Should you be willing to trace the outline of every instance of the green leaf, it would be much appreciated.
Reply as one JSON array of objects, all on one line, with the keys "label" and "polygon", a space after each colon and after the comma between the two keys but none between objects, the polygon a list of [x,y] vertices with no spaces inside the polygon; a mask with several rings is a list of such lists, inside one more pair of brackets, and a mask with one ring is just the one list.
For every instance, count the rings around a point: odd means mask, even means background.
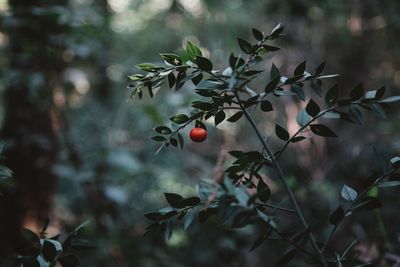
[{"label": "green leaf", "polygon": [[320,108],[316,102],[315,102],[311,99],[310,99],[305,109],[308,114],[312,117],[314,117],[318,115],[320,111]]},{"label": "green leaf", "polygon": [[343,185],[341,192],[341,194],[342,198],[346,200],[351,202],[355,200],[357,198],[358,194],[354,189],[346,185]]},{"label": "green leaf", "polygon": [[353,209],[365,208],[366,209],[370,210],[379,208],[383,206],[381,202],[380,202],[378,198],[370,196],[368,196],[362,200],[360,204],[356,205]]},{"label": "green leaf", "polygon": [[152,137],[151,138],[151,139],[157,142],[163,142],[167,139],[163,136],[154,136]]},{"label": "green leaf", "polygon": [[388,97],[380,101],[382,103],[390,103],[398,101],[400,101],[400,96],[390,96],[392,97]]},{"label": "green leaf", "polygon": [[333,225],[337,225],[342,221],[345,216],[345,214],[343,209],[340,205],[331,215],[329,219],[329,222]]},{"label": "green leaf", "polygon": [[326,61],[323,62],[316,68],[315,73],[316,76],[320,75],[323,71],[326,65]]},{"label": "green leaf", "polygon": [[270,76],[271,80],[272,80],[277,77],[279,76],[280,78],[280,72],[279,70],[273,62],[272,64],[271,70],[270,72]]},{"label": "green leaf", "polygon": [[275,26],[271,32],[271,37],[276,37],[282,33],[284,29],[284,28],[279,22],[279,24]]},{"label": "green leaf", "polygon": [[201,70],[208,72],[212,71],[213,67],[212,62],[208,59],[204,57],[200,56],[196,56],[196,63]]},{"label": "green leaf", "polygon": [[182,61],[180,57],[178,55],[174,54],[160,54],[163,59],[167,64],[177,66],[182,65]]},{"label": "green leaf", "polygon": [[80,265],[79,260],[75,255],[69,254],[71,255],[66,255],[61,257],[58,259],[62,267],[75,267]]},{"label": "green leaf", "polygon": [[326,126],[321,124],[311,124],[310,127],[311,130],[314,134],[325,137],[337,137],[337,135],[331,130]]},{"label": "green leaf", "polygon": [[171,121],[177,124],[183,124],[187,122],[188,120],[189,122],[189,117],[187,115],[183,114],[177,114],[179,115],[175,115],[175,116],[170,118]]},{"label": "green leaf", "polygon": [[183,223],[184,227],[184,230],[187,230],[194,221],[195,217],[197,213],[197,210],[195,209],[191,209],[186,215]]},{"label": "green leaf", "polygon": [[241,111],[239,111],[233,115],[229,118],[228,117],[227,121],[232,122],[232,123],[237,121],[243,116],[243,112]]},{"label": "green leaf", "polygon": [[288,131],[279,125],[277,123],[275,129],[276,136],[282,140],[287,141],[288,141],[290,137],[288,132],[286,132]]},{"label": "green leaf", "polygon": [[348,113],[350,119],[354,122],[360,125],[363,125],[363,116],[360,110],[360,109],[355,106],[351,105],[353,106],[349,106]]},{"label": "green leaf", "polygon": [[264,36],[262,32],[254,28],[252,30],[253,36],[254,36],[256,40],[261,41],[263,40]]},{"label": "green leaf", "polygon": [[178,194],[172,193],[164,193],[166,199],[170,206],[174,208],[184,208],[184,206],[182,202],[183,198],[183,197]]},{"label": "green leaf", "polygon": [[327,92],[325,96],[325,101],[329,106],[333,105],[337,102],[339,95],[339,88],[337,84],[336,84],[330,88]]},{"label": "green leaf", "polygon": [[243,52],[247,54],[251,54],[252,52],[252,45],[247,41],[243,39],[239,38],[237,38],[238,43],[240,48]]},{"label": "green leaf", "polygon": [[180,70],[182,71],[179,71],[176,79],[175,91],[177,91],[182,88],[184,84],[186,81],[186,72],[184,70]]},{"label": "green leaf", "polygon": [[354,101],[355,101],[361,98],[364,94],[364,90],[365,90],[363,85],[361,83],[359,84],[352,89],[350,93],[350,98]]},{"label": "green leaf", "polygon": [[306,61],[301,62],[295,69],[294,72],[295,77],[296,76],[303,75],[305,71],[306,67]]},{"label": "green leaf", "polygon": [[221,110],[217,112],[214,118],[215,126],[216,126],[222,122],[226,117],[226,115],[224,111],[222,110]]},{"label": "green leaf", "polygon": [[267,51],[271,52],[276,51],[281,49],[278,47],[268,45],[264,44],[263,43],[262,48],[265,49]]},{"label": "green leaf", "polygon": [[381,118],[386,119],[386,114],[384,110],[381,105],[382,104],[377,103],[373,103],[371,107],[373,112],[375,113],[375,115]]},{"label": "green leaf", "polygon": [[96,245],[92,242],[88,240],[82,239],[73,239],[71,242],[71,246],[72,248],[77,250],[90,249],[96,248]]},{"label": "green leaf", "polygon": [[265,203],[269,200],[271,196],[271,192],[269,188],[262,179],[259,179],[257,186],[257,198],[263,202]]},{"label": "green leaf", "polygon": [[165,126],[158,126],[154,129],[157,133],[164,134],[168,134],[172,133],[171,129],[169,127]]},{"label": "green leaf", "polygon": [[189,41],[187,43],[186,50],[188,55],[191,60],[195,60],[196,58],[196,56],[202,56],[202,53],[199,47],[193,43]]},{"label": "green leaf", "polygon": [[177,133],[178,138],[178,142],[181,149],[183,149],[184,144],[184,140],[181,134],[179,133]]},{"label": "green leaf", "polygon": [[199,74],[192,78],[192,81],[194,85],[197,85],[201,82],[203,78],[203,74],[201,73],[199,73]]},{"label": "green leaf", "polygon": [[170,89],[175,85],[176,79],[175,75],[172,73],[170,73],[167,77],[168,81],[168,85]]},{"label": "green leaf", "polygon": [[[157,71],[159,68],[160,70],[160,68],[151,63],[142,63],[135,66],[135,67],[144,71],[153,72]],[[136,80],[138,77],[139,76],[134,76],[132,80]]]},{"label": "green leaf", "polygon": [[270,101],[266,100],[262,100],[264,101],[261,101],[260,107],[263,112],[268,112],[273,110],[273,107]]},{"label": "green leaf", "polygon": [[290,141],[294,143],[299,142],[303,140],[307,138],[303,136],[297,136]]},{"label": "green leaf", "polygon": [[[270,81],[266,86],[265,89],[265,93],[267,94],[273,92],[277,85],[279,84],[280,80],[280,75],[278,75]],[[272,74],[271,75],[272,77]]]},{"label": "green leaf", "polygon": [[184,206],[189,207],[195,206],[201,203],[201,202],[200,198],[196,197],[188,197],[190,198],[183,199],[181,202]]}]

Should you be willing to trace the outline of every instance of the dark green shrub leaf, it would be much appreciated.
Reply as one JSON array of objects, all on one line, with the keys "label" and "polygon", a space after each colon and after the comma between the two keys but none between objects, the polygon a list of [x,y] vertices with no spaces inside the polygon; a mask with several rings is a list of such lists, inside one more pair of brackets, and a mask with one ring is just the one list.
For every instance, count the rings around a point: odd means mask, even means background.
[{"label": "dark green shrub leaf", "polygon": [[325,96],[325,102],[329,105],[333,105],[337,102],[339,94],[339,89],[337,84],[333,86],[327,91],[327,92]]},{"label": "dark green shrub leaf", "polygon": [[171,207],[176,208],[184,208],[184,206],[182,202],[183,198],[183,197],[178,194],[172,193],[164,193],[165,196],[167,201]]},{"label": "dark green shrub leaf", "polygon": [[163,59],[167,64],[177,66],[182,65],[182,61],[180,57],[178,55],[172,54],[160,54]]},{"label": "dark green shrub leaf", "polygon": [[188,206],[195,206],[201,203],[201,202],[200,198],[196,197],[191,197],[184,199],[181,201],[183,205]]},{"label": "dark green shrub leaf", "polygon": [[53,240],[44,240],[43,242],[42,249],[42,253],[43,257],[46,261],[50,261],[54,260],[59,253],[62,252],[62,248],[61,244],[57,241]]},{"label": "dark green shrub leaf", "polygon": [[311,124],[310,127],[311,130],[314,134],[325,137],[337,137],[337,135],[331,130],[326,126],[321,124]]},{"label": "dark green shrub leaf", "polygon": [[187,115],[183,114],[177,114],[179,115],[175,115],[175,116],[170,118],[171,121],[177,124],[182,124],[186,123],[189,119],[189,117]]},{"label": "dark green shrub leaf", "polygon": [[233,115],[229,118],[228,117],[227,121],[232,122],[232,123],[237,121],[243,116],[243,112],[241,111],[239,111]]},{"label": "dark green shrub leaf", "polygon": [[287,141],[288,141],[290,137],[289,134],[286,129],[277,124],[276,125],[275,130],[276,136],[282,140]]},{"label": "dark green shrub leaf", "polygon": [[326,65],[326,61],[323,62],[317,67],[315,71],[315,75],[320,75],[323,71]]},{"label": "dark green shrub leaf", "polygon": [[154,129],[157,133],[164,134],[168,134],[172,133],[171,129],[169,127],[165,126],[159,126]]},{"label": "dark green shrub leaf", "polygon": [[275,26],[271,32],[271,37],[275,37],[275,38],[283,32],[284,28],[285,27],[281,26],[280,22],[279,24]]},{"label": "dark green shrub leaf", "polygon": [[329,219],[329,222],[333,225],[337,225],[342,221],[345,216],[345,214],[343,209],[340,205],[332,214]]},{"label": "dark green shrub leaf", "polygon": [[199,74],[192,78],[192,80],[193,84],[197,86],[202,80],[203,79],[203,75],[204,74],[200,73]]},{"label": "dark green shrub leaf", "polygon": [[268,112],[273,110],[273,107],[270,101],[266,100],[262,100],[264,101],[261,101],[260,107],[263,112]]},{"label": "dark green shrub leaf", "polygon": [[200,56],[196,56],[196,63],[200,69],[204,71],[209,72],[213,69],[213,66],[210,60],[204,57]]},{"label": "dark green shrub leaf", "polygon": [[250,224],[251,223],[251,219],[252,213],[251,211],[243,211],[235,215],[234,220],[233,218],[232,228],[241,228],[246,226]]},{"label": "dark green shrub leaf", "polygon": [[163,136],[153,136],[151,139],[157,142],[163,142],[167,139]]},{"label": "dark green shrub leaf", "polygon": [[168,74],[167,78],[168,80],[168,84],[169,88],[171,88],[175,85],[176,79],[175,75],[173,73],[169,73],[171,74]]},{"label": "dark green shrub leaf", "polygon": [[302,87],[295,84],[294,83],[291,87],[291,91],[297,95],[302,101],[305,101],[305,93]]},{"label": "dark green shrub leaf", "polygon": [[[265,93],[267,94],[273,92],[277,85],[279,84],[280,80],[280,75],[278,75],[270,81],[266,86],[265,89]],[[271,75],[272,77],[272,74]]]},{"label": "dark green shrub leaf", "polygon": [[341,193],[342,198],[346,200],[351,202],[355,200],[357,198],[358,194],[354,189],[346,185],[345,184],[342,188]]},{"label": "dark green shrub leaf", "polygon": [[261,41],[263,40],[264,36],[262,32],[254,28],[252,30],[253,36],[254,36],[256,40]]},{"label": "dark green shrub leaf", "polygon": [[361,83],[359,84],[352,89],[350,93],[350,98],[354,101],[360,99],[364,94],[364,87]]},{"label": "dark green shrub leaf", "polygon": [[365,198],[364,198],[361,203],[354,207],[354,209],[363,208],[368,209],[366,210],[371,210],[375,209],[380,208],[383,206],[379,199],[375,197],[369,196]]},{"label": "dark green shrub leaf", "polygon": [[295,77],[296,76],[303,75],[305,71],[306,67],[306,61],[301,62],[295,69],[294,72]]},{"label": "dark green shrub leaf", "polygon": [[263,43],[262,48],[263,48],[267,51],[271,52],[276,51],[281,49],[278,47],[268,45],[264,44]]},{"label": "dark green shrub leaf", "polygon": [[279,70],[273,62],[271,69],[270,74],[271,81],[272,80],[275,78],[279,76],[280,78],[280,72]]},{"label": "dark green shrub leaf", "polygon": [[354,122],[360,125],[363,125],[363,116],[360,110],[360,109],[355,106],[349,106],[348,113],[349,118]]},{"label": "dark green shrub leaf", "polygon": [[320,108],[317,103],[316,103],[311,99],[310,99],[305,109],[308,114],[312,117],[314,117],[318,115],[320,111]]},{"label": "dark green shrub leaf", "polygon": [[262,179],[259,179],[257,186],[257,195],[258,199],[265,203],[269,200],[271,196],[271,192],[269,188]]},{"label": "dark green shrub leaf", "polygon": [[217,112],[214,118],[215,126],[216,126],[222,122],[226,117],[226,115],[224,111],[222,110],[221,110]]},{"label": "dark green shrub leaf", "polygon": [[243,39],[239,38],[237,38],[238,43],[240,48],[243,52],[247,54],[251,54],[252,52],[252,45],[247,41]]}]

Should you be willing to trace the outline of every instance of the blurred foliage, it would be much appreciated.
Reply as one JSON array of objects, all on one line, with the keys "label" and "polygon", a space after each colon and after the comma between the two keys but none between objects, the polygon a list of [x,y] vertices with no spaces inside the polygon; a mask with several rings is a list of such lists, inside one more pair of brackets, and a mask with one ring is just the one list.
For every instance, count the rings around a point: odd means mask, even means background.
[{"label": "blurred foliage", "polygon": [[[215,128],[210,126],[207,144],[186,146],[185,151],[167,150],[154,157],[157,147],[150,139],[153,125],[162,124],[172,115],[186,112],[193,95],[187,87],[178,95],[162,92],[151,102],[146,98],[140,103],[128,101],[127,76],[134,71],[133,66],[140,62],[160,63],[159,52],[182,52],[188,40],[200,45],[205,55],[221,66],[227,65],[230,51],[240,52],[233,37],[247,38],[251,27],[266,30],[280,21],[289,32],[280,45],[284,50],[272,59],[278,67],[288,73],[292,73],[295,66],[306,58],[311,67],[327,59],[327,72],[344,74],[338,80],[350,90],[361,79],[367,88],[376,88],[385,84],[390,94],[398,94],[400,82],[399,46],[396,45],[400,30],[399,1],[328,1],[294,0],[284,2],[272,0],[265,1],[145,0],[73,0],[30,8],[21,7],[13,11],[9,2],[2,0],[0,6],[2,18],[0,26],[0,90],[4,94],[14,79],[22,79],[34,94],[48,78],[42,68],[33,64],[30,70],[16,68],[10,64],[10,37],[17,14],[33,13],[46,17],[49,10],[58,17],[58,22],[68,28],[63,40],[63,49],[57,57],[65,65],[56,76],[60,83],[44,90],[49,94],[53,107],[61,118],[55,126],[59,143],[56,163],[51,167],[58,179],[58,188],[54,195],[49,231],[59,232],[63,229],[70,231],[83,220],[92,219],[85,232],[86,236],[97,245],[97,249],[82,256],[83,266],[263,266],[278,252],[267,244],[248,254],[248,248],[253,239],[251,229],[238,232],[219,227],[211,221],[200,230],[194,227],[187,234],[179,230],[168,240],[142,238],[147,221],[142,214],[165,204],[161,192],[179,192],[187,197],[194,194],[194,185],[202,178],[212,178],[229,165],[223,151],[232,146],[248,150],[256,145],[256,139],[250,139],[246,123],[235,127],[222,124]],[[373,143],[389,157],[397,153],[400,147],[398,109],[394,108],[388,113],[388,120],[370,123],[368,116],[364,128],[354,126],[338,127],[346,138],[328,142],[316,140],[311,144],[294,148],[281,161],[290,176],[303,207],[308,207],[322,196],[326,201],[319,207],[305,209],[307,218],[322,218],[315,227],[323,226],[329,215],[326,210],[335,208],[339,185],[345,183],[357,188],[370,169]],[[392,204],[374,215],[359,214],[355,223],[347,226],[361,241],[357,248],[364,259],[373,262],[378,266],[390,266],[400,253],[398,224],[400,220],[396,213],[399,201],[395,190],[388,190],[381,200]],[[338,240],[334,245],[341,250],[353,238],[339,231]],[[271,133],[275,128],[267,114],[262,117],[261,129]],[[30,57],[49,57],[47,49],[42,54],[27,50],[21,56]],[[297,106],[289,106],[281,112],[291,114],[297,111]],[[271,190],[281,192],[279,185],[273,183]],[[33,35],[26,35],[25,48]],[[288,130],[292,131],[291,125],[297,123],[288,121]],[[4,121],[4,106],[0,112]],[[47,28],[40,28],[46,34]]]}]

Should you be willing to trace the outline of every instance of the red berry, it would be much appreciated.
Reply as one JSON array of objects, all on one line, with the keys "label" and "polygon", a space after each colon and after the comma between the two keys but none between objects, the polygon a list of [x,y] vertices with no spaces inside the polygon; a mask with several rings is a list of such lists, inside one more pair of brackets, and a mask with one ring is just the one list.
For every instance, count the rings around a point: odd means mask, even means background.
[{"label": "red berry", "polygon": [[193,128],[190,132],[189,135],[192,141],[196,142],[200,142],[204,141],[207,137],[207,131],[203,128],[199,127],[195,127],[197,128]]}]

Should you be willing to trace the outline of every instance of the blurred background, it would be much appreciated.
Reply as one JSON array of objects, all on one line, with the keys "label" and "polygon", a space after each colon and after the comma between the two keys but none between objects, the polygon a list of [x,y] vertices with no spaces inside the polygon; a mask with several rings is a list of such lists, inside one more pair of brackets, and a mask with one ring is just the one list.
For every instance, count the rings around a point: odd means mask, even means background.
[{"label": "blurred background", "polygon": [[[327,73],[341,73],[337,81],[345,93],[362,80],[367,89],[377,89],[385,84],[390,94],[400,94],[400,2],[371,0],[269,0],[259,1],[229,0],[225,1],[195,0],[59,0],[45,2],[37,0],[0,0],[0,81],[1,103],[0,107],[1,139],[4,143],[5,164],[14,171],[15,189],[6,190],[0,205],[1,217],[1,252],[22,246],[18,231],[22,225],[37,231],[43,219],[50,217],[49,233],[66,232],[87,219],[91,221],[84,235],[98,245],[97,249],[82,254],[83,266],[138,266],[142,267],[221,266],[269,266],[282,244],[263,245],[252,253],[248,252],[254,238],[254,229],[230,230],[211,222],[200,228],[192,227],[187,233],[178,227],[170,240],[142,237],[147,222],[142,214],[167,206],[162,192],[178,192],[189,197],[196,193],[195,184],[202,179],[211,179],[232,162],[225,152],[236,149],[258,149],[258,144],[243,119],[238,125],[223,123],[216,128],[209,124],[209,140],[201,145],[188,143],[183,151],[172,148],[164,150],[156,157],[157,144],[150,140],[153,127],[167,122],[172,115],[189,111],[188,105],[193,98],[190,84],[178,94],[165,91],[159,92],[153,100],[129,99],[127,75],[137,72],[133,65],[143,62],[161,63],[159,52],[182,53],[188,39],[200,45],[204,54],[214,60],[218,69],[226,66],[230,52],[239,53],[235,37],[250,39],[252,27],[268,32],[279,22],[285,25],[286,36],[277,44],[283,49],[267,57],[266,66],[274,62],[285,73],[291,73],[296,65],[305,59],[312,70],[322,61],[327,61]],[[328,216],[338,206],[340,186],[345,183],[357,188],[376,166],[372,146],[391,157],[400,151],[399,109],[394,104],[385,121],[365,113],[365,126],[334,122],[332,126],[339,135],[338,140],[313,139],[291,147],[282,162],[307,216],[320,236],[326,236],[329,229],[325,228]],[[374,213],[360,213],[341,227],[334,245],[341,250],[355,237],[361,240],[356,247],[364,261],[373,261],[375,266],[396,266],[400,260],[400,219],[398,215],[400,200],[395,188],[379,192],[385,207]],[[302,103],[281,98],[280,117],[275,114],[259,115],[257,119],[265,133],[272,133],[276,121],[286,125],[291,133],[297,129],[295,115]],[[282,192],[279,184],[267,176],[277,196]]]}]

